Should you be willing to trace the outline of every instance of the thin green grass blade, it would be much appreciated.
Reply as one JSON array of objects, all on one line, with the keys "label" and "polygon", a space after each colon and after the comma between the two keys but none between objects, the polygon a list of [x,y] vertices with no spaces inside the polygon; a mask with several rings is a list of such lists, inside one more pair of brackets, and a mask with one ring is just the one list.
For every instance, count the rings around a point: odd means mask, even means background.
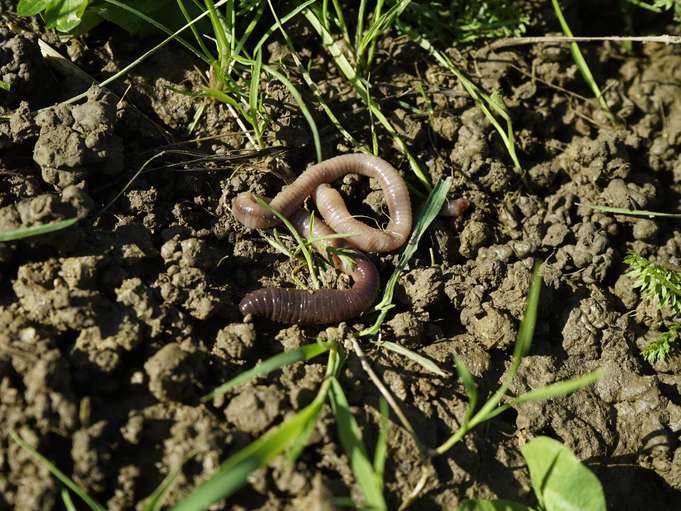
[{"label": "thin green grass blade", "polygon": [[513,405],[524,403],[530,401],[546,400],[569,394],[594,383],[600,379],[603,375],[601,371],[594,371],[573,379],[562,381],[537,389],[530,391],[519,396],[512,401]]},{"label": "thin green grass blade", "polygon": [[271,429],[262,436],[229,458],[221,465],[216,474],[197,488],[187,497],[173,507],[171,511],[196,511],[206,509],[214,503],[231,495],[245,484],[250,473],[269,464],[276,457],[284,452],[301,434],[310,420],[318,414],[323,401],[316,400],[300,412],[279,426]]},{"label": "thin green grass blade", "polygon": [[77,509],[73,502],[72,498],[71,498],[70,494],[66,488],[62,488],[60,493],[61,495],[62,501],[66,510],[67,511],[77,511]]},{"label": "thin green grass blade", "polygon": [[387,509],[383,494],[381,478],[377,475],[367,455],[360,430],[351,412],[341,385],[336,379],[332,377],[329,395],[333,412],[335,417],[341,444],[349,459],[355,480],[362,492],[365,500],[365,506],[373,510],[383,510]]},{"label": "thin green grass blade", "polygon": [[181,466],[167,474],[163,480],[150,496],[148,497],[143,506],[141,511],[161,511],[162,508],[172,488],[172,486],[181,470]]},{"label": "thin green grass blade", "polygon": [[69,227],[77,223],[79,219],[77,218],[71,218],[69,219],[63,220],[41,225],[16,229],[0,232],[0,242],[7,242],[27,238],[58,231]]},{"label": "thin green grass blade", "polygon": [[[577,43],[573,41],[570,46],[572,56],[583,78],[596,98],[602,110],[607,114],[611,121],[615,121],[614,116],[610,110],[594,77]],[[558,0],[551,0],[556,16],[565,35],[573,38],[573,34],[563,14]]]},{"label": "thin green grass blade", "polygon": [[328,356],[326,376],[313,402],[282,424],[273,428],[244,448],[233,455],[220,466],[215,475],[195,489],[189,496],[175,506],[171,511],[195,511],[205,509],[215,502],[229,496],[245,484],[251,472],[268,464],[276,457],[289,449],[301,449],[311,429],[309,424],[315,422],[321,408],[328,396],[331,383],[341,364],[341,357],[336,342],[330,342],[331,349]]},{"label": "thin green grass blade", "polygon": [[435,362],[405,347],[393,342],[387,341],[382,341],[378,344],[386,349],[406,357],[420,365],[425,369],[433,373],[443,377],[447,377],[447,373],[440,368]]},{"label": "thin green grass blade", "polygon": [[309,360],[329,350],[331,345],[328,343],[318,343],[306,344],[294,350],[290,350],[274,356],[262,362],[253,368],[244,372],[213,390],[213,391],[201,399],[203,403],[211,400],[215,397],[223,394],[243,383],[248,381],[258,376],[263,375],[286,366],[297,362]]},{"label": "thin green grass blade", "polygon": [[401,153],[405,155],[409,162],[411,169],[427,190],[431,190],[432,186],[429,179],[423,171],[420,165],[392,124],[376,104],[370,101],[369,94],[365,84],[358,76],[356,71],[348,60],[337,42],[321,21],[313,9],[309,8],[302,12],[308,21],[322,39],[322,43],[329,53],[340,71],[351,84],[357,93],[391,137]]},{"label": "thin green grass blade", "polygon": [[[303,64],[288,34],[284,29],[283,24],[287,18],[286,16],[280,20],[272,4],[271,0],[268,0],[268,4],[273,15],[276,21],[276,25],[279,29],[290,51],[299,72],[319,103],[322,108],[334,126],[351,145],[361,151],[368,151],[365,147],[350,134],[342,125],[335,114],[325,101],[318,85],[312,79],[308,71]],[[314,126],[312,130],[314,138],[317,128],[311,115],[312,122],[311,128]],[[315,147],[319,156],[321,154],[321,148],[317,149],[317,144],[315,141]]]},{"label": "thin green grass blade", "polygon": [[387,401],[381,396],[379,403],[379,408],[381,415],[378,436],[374,453],[374,458],[373,465],[374,471],[379,479],[381,487],[383,487],[384,479],[385,464],[387,459],[388,435],[390,427],[389,418],[389,407]]},{"label": "thin green grass blade", "polygon": [[447,178],[436,185],[429,195],[416,222],[411,236],[408,243],[401,253],[397,266],[387,283],[382,300],[374,309],[380,313],[378,317],[373,325],[361,331],[359,336],[376,335],[379,331],[381,326],[385,319],[387,313],[393,306],[393,300],[394,290],[398,280],[401,275],[406,268],[407,264],[415,253],[422,236],[439,213],[446,199],[451,183],[451,178]]},{"label": "thin green grass blade", "polygon": [[514,367],[519,367],[522,358],[529,352],[534,334],[538,312],[538,308],[543,278],[542,266],[541,262],[535,262],[531,284],[528,296],[527,303],[519,329],[516,344],[514,350],[512,365]]},{"label": "thin green grass blade", "polygon": [[477,386],[470,372],[464,362],[458,356],[454,355],[455,366],[458,375],[464,387],[464,389],[468,397],[467,411],[463,422],[465,427],[468,423],[474,412],[477,405],[478,395]]},{"label": "thin green grass blade", "polygon": [[280,19],[277,20],[263,35],[253,48],[253,52],[258,51],[267,41],[272,34],[287,22],[316,2],[318,0],[306,0],[288,13]]},{"label": "thin green grass blade", "polygon": [[[442,52],[435,48],[428,40],[405,24],[397,20],[397,27],[432,56],[444,67],[457,77],[466,91],[476,103],[486,117],[494,127],[501,138],[508,153],[512,160],[517,171],[523,172],[516,150],[514,132],[511,118],[506,107],[499,94],[488,95],[481,89]],[[506,129],[503,128],[494,113],[500,116],[506,124]]]},{"label": "thin green grass blade", "polygon": [[584,205],[598,211],[623,215],[652,218],[658,217],[665,218],[681,218],[681,214],[658,212],[643,210],[631,210],[624,208],[619,208],[597,205],[586,203]]},{"label": "thin green grass blade", "polygon": [[320,137],[316,123],[313,117],[303,99],[300,93],[290,80],[281,73],[270,66],[264,64],[263,68],[265,71],[273,76],[283,84],[289,91],[296,102],[307,122],[312,134],[316,157],[318,162],[322,162],[322,153]]},{"label": "thin green grass blade", "polygon": [[28,452],[34,459],[38,463],[44,466],[55,477],[82,500],[93,511],[106,511],[104,507],[88,495],[88,493],[60,470],[50,461],[26,442],[14,431],[10,429],[9,434],[10,438]]},{"label": "thin green grass blade", "polygon": [[523,357],[528,353],[531,345],[535,329],[542,283],[542,266],[540,262],[537,262],[534,267],[532,281],[528,295],[527,304],[525,310],[519,329],[510,368],[502,383],[492,396],[481,408],[471,420],[471,425],[474,426],[488,419],[490,413],[492,413],[504,396],[519,368]]}]

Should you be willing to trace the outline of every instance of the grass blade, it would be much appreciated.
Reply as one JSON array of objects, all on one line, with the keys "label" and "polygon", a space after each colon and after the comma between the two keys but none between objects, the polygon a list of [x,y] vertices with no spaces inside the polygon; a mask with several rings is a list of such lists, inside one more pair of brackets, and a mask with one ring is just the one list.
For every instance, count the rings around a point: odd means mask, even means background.
[{"label": "grass blade", "polygon": [[447,373],[440,368],[435,362],[399,344],[388,341],[381,341],[380,346],[408,358],[421,366],[425,369],[433,373],[443,377],[447,377]]},{"label": "grass blade", "polygon": [[[596,98],[602,110],[607,114],[611,121],[614,121],[615,119],[606,102],[598,85],[595,80],[587,63],[577,43],[572,41],[570,47],[573,58],[583,78]],[[573,37],[573,34],[563,14],[558,0],[551,0],[554,10],[562,29],[566,36]]]},{"label": "grass blade", "polygon": [[382,488],[384,480],[384,472],[387,455],[389,424],[389,409],[387,401],[382,397],[380,398],[379,405],[381,416],[379,424],[379,431],[374,452],[374,459],[373,463],[374,471],[379,479]]},{"label": "grass blade", "polygon": [[350,461],[354,477],[364,496],[366,506],[371,509],[382,510],[387,509],[383,494],[381,478],[377,475],[367,455],[359,427],[351,412],[341,385],[334,377],[331,381],[331,389],[329,395],[333,412],[335,417],[341,443]]},{"label": "grass blade", "polygon": [[393,306],[393,300],[394,290],[398,280],[405,269],[407,264],[416,251],[421,238],[431,223],[439,213],[446,199],[451,183],[451,178],[448,178],[443,181],[438,182],[429,195],[416,222],[411,236],[407,244],[400,255],[397,266],[387,283],[382,300],[374,309],[380,313],[378,317],[373,325],[361,331],[359,336],[375,335],[378,333],[387,313]]},{"label": "grass blade", "polygon": [[181,466],[175,470],[171,471],[163,480],[150,496],[146,500],[142,509],[142,511],[160,511],[171,489],[174,482],[181,470]]},{"label": "grass blade", "polygon": [[266,466],[277,456],[285,451],[299,436],[304,430],[309,421],[314,419],[321,408],[323,401],[317,399],[293,417],[277,427],[271,429],[262,436],[229,458],[221,465],[216,474],[197,488],[187,497],[173,507],[171,511],[194,511],[206,509],[214,503],[231,495],[245,484],[250,473],[259,468]]},{"label": "grass blade", "polygon": [[530,289],[528,296],[527,303],[519,329],[513,356],[513,363],[512,367],[519,367],[522,358],[529,352],[534,334],[538,311],[538,307],[542,283],[542,264],[539,262],[535,263]]},{"label": "grass blade", "polygon": [[216,388],[210,393],[201,399],[202,402],[206,402],[225,393],[241,384],[250,380],[258,376],[263,375],[291,364],[312,359],[323,353],[327,352],[332,347],[330,343],[321,343],[316,343],[308,344],[296,349],[287,351],[274,356],[262,362],[253,368],[243,372],[234,378]]},{"label": "grass blade", "polygon": [[312,429],[320,410],[328,395],[331,383],[340,366],[340,357],[336,344],[332,342],[328,346],[333,346],[328,357],[326,376],[313,402],[282,424],[269,430],[263,435],[227,459],[218,469],[215,475],[195,489],[189,496],[173,507],[171,511],[196,511],[205,509],[219,500],[228,497],[244,485],[250,473],[268,464],[276,457],[288,449],[301,450]]},{"label": "grass blade", "polygon": [[79,218],[71,218],[63,220],[41,225],[16,229],[0,232],[0,242],[5,242],[22,239],[58,231],[69,227],[78,222]]},{"label": "grass blade", "polygon": [[86,503],[91,510],[96,511],[105,511],[104,507],[88,495],[88,493],[60,470],[50,461],[26,442],[14,431],[10,429],[9,434],[10,438],[28,452],[35,461],[47,468],[49,472]]},{"label": "grass blade", "polygon": [[322,162],[322,154],[320,137],[316,123],[305,103],[300,93],[290,80],[272,67],[264,64],[263,69],[281,82],[289,91],[299,107],[309,126],[312,134],[316,157],[318,162]]},{"label": "grass blade", "polygon": [[525,402],[550,399],[569,394],[594,383],[603,376],[601,371],[594,371],[573,379],[558,382],[538,389],[532,390],[519,396],[511,402],[513,405],[520,404]]},{"label": "grass blade", "polygon": [[463,385],[469,400],[465,417],[463,422],[465,427],[473,414],[477,405],[478,394],[475,382],[470,372],[463,361],[454,354],[454,359],[457,373]]},{"label": "grass blade", "polygon": [[271,211],[287,228],[294,238],[306,261],[312,282],[315,289],[319,289],[319,283],[311,251],[301,236],[291,222],[278,211],[273,208],[265,201],[261,198],[254,195],[256,202],[261,206]]},{"label": "grass blade", "polygon": [[77,509],[74,504],[69,492],[66,488],[62,488],[60,493],[62,498],[63,503],[66,510],[67,511],[77,511]]},{"label": "grass blade", "polygon": [[666,218],[681,218],[681,214],[658,212],[643,210],[631,210],[624,208],[620,208],[596,205],[588,203],[584,205],[598,211],[623,215],[644,217],[651,218],[659,217]]}]

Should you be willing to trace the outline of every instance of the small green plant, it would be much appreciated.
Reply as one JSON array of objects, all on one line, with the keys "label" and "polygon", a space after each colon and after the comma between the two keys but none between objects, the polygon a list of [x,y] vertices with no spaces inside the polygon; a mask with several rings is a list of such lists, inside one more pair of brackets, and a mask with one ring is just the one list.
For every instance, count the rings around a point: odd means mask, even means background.
[{"label": "small green plant", "polygon": [[647,2],[643,0],[625,0],[626,2],[635,6],[652,12],[659,13],[673,11],[674,17],[676,21],[681,20],[681,0],[652,0],[652,2]]},{"label": "small green plant", "polygon": [[537,506],[533,508],[512,501],[500,500],[470,500],[463,503],[457,510],[461,511],[557,511],[575,510],[586,511],[606,511],[606,503],[601,483],[595,475],[575,457],[573,453],[562,443],[547,437],[539,436],[527,443],[521,450],[529,469],[532,485],[537,502]]},{"label": "small green plant", "polygon": [[[633,282],[633,287],[638,288],[643,299],[656,304],[660,307],[669,307],[677,317],[681,317],[681,272],[676,272],[651,263],[641,256],[633,252],[629,252],[623,261],[630,266],[626,274]],[[642,350],[642,355],[648,362],[653,363],[659,360],[664,360],[671,349],[673,343],[681,340],[681,321],[673,324]]]}]

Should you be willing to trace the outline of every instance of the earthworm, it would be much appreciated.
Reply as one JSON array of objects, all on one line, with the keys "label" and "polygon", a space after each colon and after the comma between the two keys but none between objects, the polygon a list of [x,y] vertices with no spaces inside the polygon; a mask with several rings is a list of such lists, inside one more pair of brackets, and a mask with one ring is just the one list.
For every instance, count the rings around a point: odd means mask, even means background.
[{"label": "earthworm", "polygon": [[[369,252],[385,252],[397,249],[405,243],[412,229],[412,209],[407,187],[398,172],[387,162],[374,156],[359,153],[337,156],[312,166],[304,172],[290,185],[285,187],[269,202],[270,207],[289,219],[301,235],[318,240],[314,245],[323,255],[329,256],[328,247],[350,247]],[[282,323],[317,324],[337,322],[357,316],[369,308],[376,298],[380,283],[377,269],[365,255],[359,253],[351,266],[344,265],[335,255],[330,257],[337,269],[351,276],[355,284],[348,290],[332,290],[328,289],[312,291],[278,288],[263,288],[247,294],[238,305],[242,313],[263,316]],[[389,225],[383,230],[372,228],[352,217],[339,193],[328,185],[349,172],[376,178],[384,193],[390,216]],[[252,193],[244,191],[233,200],[232,212],[236,219],[249,228],[268,228],[281,222],[271,210],[257,203]],[[459,216],[469,205],[464,198],[446,203],[441,214],[447,216]],[[324,220],[315,217],[311,229],[309,214],[300,208],[310,194]],[[349,233],[345,239],[327,239],[322,241],[317,239],[336,233]]]}]

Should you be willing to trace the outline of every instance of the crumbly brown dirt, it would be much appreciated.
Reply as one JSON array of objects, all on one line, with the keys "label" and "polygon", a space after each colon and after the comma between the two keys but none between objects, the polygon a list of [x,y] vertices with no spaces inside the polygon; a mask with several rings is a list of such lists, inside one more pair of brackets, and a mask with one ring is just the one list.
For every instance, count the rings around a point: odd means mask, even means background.
[{"label": "crumbly brown dirt", "polygon": [[[204,404],[199,399],[213,388],[272,355],[313,341],[322,334],[343,341],[372,319],[365,317],[328,331],[244,320],[236,305],[244,293],[261,286],[290,285],[305,277],[304,265],[280,255],[259,233],[245,230],[229,213],[231,198],[245,189],[270,197],[312,161],[313,150],[306,125],[287,89],[275,82],[262,84],[266,107],[275,121],[264,135],[268,145],[289,148],[278,153],[253,151],[226,107],[209,101],[193,136],[216,138],[187,145],[192,152],[223,155],[225,161],[196,172],[175,172],[173,155],[161,157],[117,196],[139,167],[171,142],[184,140],[200,103],[172,89],[200,87],[201,77],[180,48],[165,48],[125,79],[133,87],[125,99],[94,87],[80,104],[54,107],[33,118],[29,112],[66,96],[74,85],[41,60],[35,36],[16,34],[0,29],[0,76],[13,87],[0,102],[10,121],[0,123],[0,231],[78,217],[79,224],[61,232],[0,245],[0,509],[60,509],[59,483],[8,436],[13,430],[112,510],[135,509],[171,471],[180,471],[167,502],[176,502],[213,473],[221,461],[313,400],[326,370],[321,358],[287,367]],[[649,365],[638,352],[673,316],[641,301],[624,272],[623,256],[629,249],[672,269],[681,270],[681,224],[672,219],[642,219],[598,212],[590,204],[681,213],[681,49],[653,44],[634,46],[631,53],[611,44],[583,46],[618,124],[614,126],[589,96],[566,45],[541,44],[491,51],[479,44],[450,54],[486,90],[501,89],[511,111],[524,178],[515,170],[496,132],[456,80],[403,41],[386,37],[379,49],[374,94],[432,179],[453,175],[453,195],[469,197],[473,205],[462,220],[436,219],[396,289],[396,305],[382,328],[382,336],[423,354],[454,375],[453,354],[464,360],[484,394],[494,390],[507,368],[536,260],[545,260],[541,306],[534,343],[511,390],[517,394],[601,368],[605,376],[592,387],[555,400],[525,404],[467,435],[451,452],[434,460],[431,476],[412,509],[452,509],[465,498],[502,498],[534,503],[519,447],[539,434],[559,438],[593,469],[603,483],[610,510],[674,509],[681,501],[681,351],[673,351],[666,361]],[[361,496],[338,440],[331,411],[326,406],[305,450],[293,466],[281,460],[252,474],[246,487],[214,509],[331,509],[330,496]],[[406,412],[424,444],[434,448],[456,430],[466,411],[466,394],[454,376],[434,377],[414,362],[366,342],[367,358]],[[42,34],[99,79],[105,78],[138,50],[123,33],[102,26],[107,39],[88,37],[63,45],[49,32]],[[389,509],[396,509],[417,484],[423,470],[413,441],[392,416],[385,481]],[[312,70],[338,116],[359,137],[370,137],[370,117],[319,48],[311,50]],[[340,378],[370,450],[377,439],[380,394],[351,354]],[[348,175],[338,187],[356,212],[386,221],[377,185]],[[381,154],[412,180],[408,164],[379,129]],[[327,128],[325,157],[351,150]],[[397,256],[374,257],[385,281],[393,271]],[[537,11],[536,31],[559,30],[550,14]],[[433,113],[428,120],[395,103],[396,96]],[[286,46],[270,43],[265,59],[286,61]],[[348,279],[330,270],[323,275],[325,286],[348,286]],[[302,40],[311,37],[300,20],[293,31]],[[416,91],[418,82],[432,96],[429,106]],[[320,110],[312,112],[322,127],[328,123]],[[657,23],[658,33],[676,30]]]}]

